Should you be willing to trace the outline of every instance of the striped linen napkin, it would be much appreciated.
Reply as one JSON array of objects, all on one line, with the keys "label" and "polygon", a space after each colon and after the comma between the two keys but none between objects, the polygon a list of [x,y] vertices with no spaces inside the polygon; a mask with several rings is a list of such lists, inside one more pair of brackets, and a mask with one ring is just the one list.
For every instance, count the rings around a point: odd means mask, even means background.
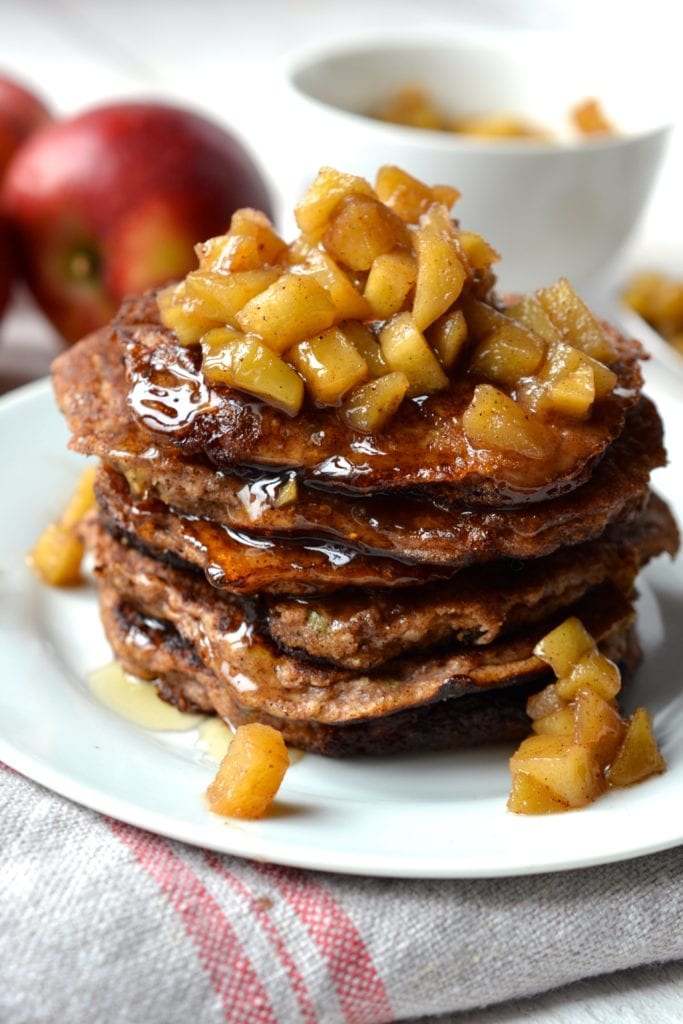
[{"label": "striped linen napkin", "polygon": [[428,881],[363,878],[309,872],[215,854],[161,838],[82,808],[34,784],[0,763],[0,1021],[4,1024],[311,1024],[377,1024],[464,1010],[537,993],[580,979],[637,965],[683,958],[683,847],[636,860],[579,871],[503,879]]}]

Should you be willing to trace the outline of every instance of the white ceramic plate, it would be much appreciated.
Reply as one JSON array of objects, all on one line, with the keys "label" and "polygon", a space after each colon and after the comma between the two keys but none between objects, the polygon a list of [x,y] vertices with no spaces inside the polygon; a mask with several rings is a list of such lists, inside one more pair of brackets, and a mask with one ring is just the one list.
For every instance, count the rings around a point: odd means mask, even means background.
[{"label": "white ceramic plate", "polygon": [[[0,403],[1,470],[5,494],[0,556],[0,758],[28,776],[75,801],[144,828],[191,843],[240,855],[306,867],[351,873],[408,877],[478,877],[558,870],[631,857],[683,842],[683,755],[683,630],[683,575],[680,567],[663,561],[647,570],[648,587],[642,605],[642,632],[648,656],[628,700],[651,708],[670,771],[631,790],[611,793],[586,810],[558,816],[525,819],[506,812],[508,747],[435,755],[335,762],[308,754],[288,771],[274,814],[259,822],[237,823],[210,815],[201,796],[214,771],[190,733],[153,733],[123,720],[98,702],[87,687],[87,674],[112,658],[101,632],[93,589],[58,591],[39,585],[25,565],[24,556],[45,524],[58,514],[83,464],[66,450],[67,435],[45,381],[12,394]],[[658,477],[660,487],[683,511],[683,494],[671,467]],[[664,396],[671,434],[678,408]]]}]

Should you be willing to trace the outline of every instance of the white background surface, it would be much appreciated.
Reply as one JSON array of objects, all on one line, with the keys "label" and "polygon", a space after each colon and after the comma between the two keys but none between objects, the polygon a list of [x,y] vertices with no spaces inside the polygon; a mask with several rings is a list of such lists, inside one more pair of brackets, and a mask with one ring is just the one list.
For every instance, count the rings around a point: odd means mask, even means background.
[{"label": "white background surface", "polygon": [[[236,128],[264,160],[272,183],[276,184],[278,159],[286,159],[287,147],[296,145],[296,125],[268,122],[278,94],[278,62],[291,48],[361,30],[433,23],[491,24],[500,27],[560,30],[581,27],[604,40],[605,61],[629,61],[635,75],[662,91],[683,96],[680,78],[680,15],[674,0],[648,0],[648,4],[610,0],[517,0],[395,0],[371,4],[366,0],[246,0],[242,4],[227,0],[87,2],[83,0],[0,0],[0,67],[36,85],[57,112],[67,114],[106,99],[127,96],[161,96],[193,104]],[[683,966],[674,965],[638,971],[582,984],[538,999],[451,1018],[459,1024],[516,1024],[522,1020],[558,1024],[680,1022],[683,1018]],[[668,259],[680,260],[682,143],[677,132],[658,189],[632,250],[632,263],[664,253]],[[29,308],[18,308],[0,327],[0,373],[19,378],[26,372],[44,371],[58,343],[48,328]]]}]

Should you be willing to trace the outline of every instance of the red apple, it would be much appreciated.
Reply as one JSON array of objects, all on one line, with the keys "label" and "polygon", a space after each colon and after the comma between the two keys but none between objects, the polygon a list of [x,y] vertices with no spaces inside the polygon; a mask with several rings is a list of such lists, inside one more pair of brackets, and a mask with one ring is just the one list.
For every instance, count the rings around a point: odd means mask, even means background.
[{"label": "red apple", "polygon": [[9,229],[0,217],[0,317],[1,317],[8,303],[14,277],[14,254],[10,239]]},{"label": "red apple", "polygon": [[67,340],[73,341],[109,321],[124,296],[182,276],[196,264],[193,244],[226,230],[233,211],[247,205],[270,212],[270,198],[260,173],[245,149],[228,131],[188,110],[155,104],[122,104],[103,107],[43,128],[24,144],[7,171],[2,198],[5,211],[21,239],[24,274],[41,307]]},{"label": "red apple", "polygon": [[13,155],[25,139],[37,129],[51,120],[50,112],[37,97],[17,82],[0,74],[0,182]]}]

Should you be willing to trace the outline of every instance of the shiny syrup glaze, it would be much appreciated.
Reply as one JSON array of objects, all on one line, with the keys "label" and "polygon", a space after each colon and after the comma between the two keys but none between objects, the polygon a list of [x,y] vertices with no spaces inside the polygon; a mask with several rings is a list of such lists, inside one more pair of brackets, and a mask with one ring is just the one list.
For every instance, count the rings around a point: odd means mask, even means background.
[{"label": "shiny syrup glaze", "polygon": [[153,437],[192,453],[204,452],[218,468],[254,466],[295,469],[322,486],[361,493],[396,487],[426,486],[464,493],[476,504],[546,500],[572,489],[586,479],[592,463],[621,430],[626,409],[634,403],[640,382],[636,352],[622,342],[624,361],[614,366],[619,378],[619,387],[594,410],[589,420],[577,423],[558,418],[544,420],[547,442],[543,457],[531,458],[508,452],[472,449],[459,422],[478,380],[464,373],[447,392],[408,400],[380,436],[365,437],[348,430],[334,409],[314,409],[308,405],[293,419],[232,389],[207,386],[201,374],[198,353],[180,347],[170,333],[156,327],[135,327],[125,348],[131,412]]}]

